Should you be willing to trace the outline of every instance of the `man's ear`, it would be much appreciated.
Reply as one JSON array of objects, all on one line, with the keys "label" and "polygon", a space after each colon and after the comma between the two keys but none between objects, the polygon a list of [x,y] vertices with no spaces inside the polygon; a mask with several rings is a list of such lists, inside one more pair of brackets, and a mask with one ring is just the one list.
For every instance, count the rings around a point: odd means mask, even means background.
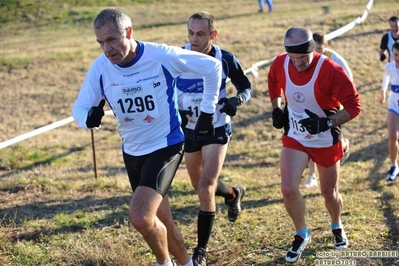
[{"label": "man's ear", "polygon": [[325,48],[329,47],[328,46],[328,42],[325,42],[324,45]]},{"label": "man's ear", "polygon": [[126,29],[126,38],[131,39],[133,36],[133,28],[130,26],[129,25]]},{"label": "man's ear", "polygon": [[216,39],[218,33],[217,30],[213,30],[215,31],[212,31],[211,36],[212,41],[214,39]]}]

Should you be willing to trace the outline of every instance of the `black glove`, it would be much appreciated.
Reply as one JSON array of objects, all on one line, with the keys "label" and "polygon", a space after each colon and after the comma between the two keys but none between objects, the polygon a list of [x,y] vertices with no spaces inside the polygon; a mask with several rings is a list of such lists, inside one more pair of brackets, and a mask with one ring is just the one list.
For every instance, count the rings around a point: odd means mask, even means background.
[{"label": "black glove", "polygon": [[188,123],[188,118],[189,120],[188,116],[192,116],[193,114],[193,112],[188,110],[179,110],[179,113],[182,120],[181,127],[182,128],[184,129],[187,125]]},{"label": "black glove", "polygon": [[318,134],[318,133],[326,131],[330,128],[327,123],[330,119],[329,120],[326,116],[321,118],[319,117],[314,113],[305,108],[305,112],[309,115],[309,118],[306,118],[299,121],[300,124],[304,127],[305,127],[308,132],[312,135]]},{"label": "black glove", "polygon": [[235,97],[228,98],[224,97],[219,100],[218,104],[220,105],[224,103],[225,104],[220,110],[221,113],[225,113],[230,116],[235,116],[236,114],[237,108],[241,103],[241,101],[238,96],[233,96]]},{"label": "black glove", "polygon": [[213,114],[209,114],[207,113],[201,112],[196,124],[195,129],[195,135],[197,138],[205,136],[213,136],[215,133],[213,119]]},{"label": "black glove", "polygon": [[105,104],[105,100],[103,99],[102,99],[99,104],[98,106],[94,106],[89,109],[86,122],[87,127],[90,128],[99,127],[101,124],[101,120],[104,115],[104,111],[103,108]]},{"label": "black glove", "polygon": [[386,59],[386,55],[383,53],[384,54],[380,54],[380,61],[382,62]]},{"label": "black glove", "polygon": [[280,129],[284,127],[286,124],[286,120],[283,111],[280,107],[278,107],[274,109],[272,113],[273,125],[276,129]]}]

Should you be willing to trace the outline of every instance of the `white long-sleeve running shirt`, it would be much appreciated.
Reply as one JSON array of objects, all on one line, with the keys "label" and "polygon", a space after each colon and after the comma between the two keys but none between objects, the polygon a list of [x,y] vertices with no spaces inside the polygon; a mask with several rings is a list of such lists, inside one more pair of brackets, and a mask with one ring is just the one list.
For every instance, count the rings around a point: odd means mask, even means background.
[{"label": "white long-sleeve running shirt", "polygon": [[176,78],[183,73],[191,72],[203,77],[204,89],[200,110],[206,113],[214,113],[218,99],[219,89],[221,85],[222,69],[220,61],[210,56],[168,45],[137,41],[139,48],[139,52],[131,63],[122,67],[111,63],[104,54],[96,58],[86,75],[77,98],[73,106],[72,113],[74,119],[80,127],[87,128],[86,123],[88,111],[92,106],[97,106],[104,97],[112,110],[117,120],[119,133],[122,139],[122,150],[128,154],[135,156],[145,155],[159,149],[179,143],[185,140],[180,125],[181,120],[178,111],[178,102],[176,84]]}]

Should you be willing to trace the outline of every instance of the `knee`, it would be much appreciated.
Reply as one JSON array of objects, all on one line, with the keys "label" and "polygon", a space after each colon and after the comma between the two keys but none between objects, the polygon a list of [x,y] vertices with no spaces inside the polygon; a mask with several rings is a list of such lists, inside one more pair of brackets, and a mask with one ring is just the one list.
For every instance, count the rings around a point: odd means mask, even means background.
[{"label": "knee", "polygon": [[325,188],[321,189],[321,193],[324,198],[326,202],[330,202],[338,200],[339,194],[336,188],[332,188],[328,187],[330,188]]},{"label": "knee", "polygon": [[281,185],[281,190],[283,197],[289,199],[287,198],[296,197],[299,192],[299,190],[294,188],[290,186]]},{"label": "knee", "polygon": [[152,227],[153,223],[149,217],[137,214],[132,211],[129,212],[130,221],[133,227],[140,232],[144,232],[148,231]]},{"label": "knee", "polygon": [[216,188],[216,184],[212,184],[211,182],[201,182],[198,187],[197,190],[198,196],[201,198],[208,198],[213,195],[215,194]]}]

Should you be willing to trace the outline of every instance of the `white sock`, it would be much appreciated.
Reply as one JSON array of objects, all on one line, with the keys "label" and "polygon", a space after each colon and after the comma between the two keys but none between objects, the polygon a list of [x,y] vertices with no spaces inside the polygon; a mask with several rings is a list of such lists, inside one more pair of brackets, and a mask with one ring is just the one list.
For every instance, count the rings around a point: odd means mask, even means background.
[{"label": "white sock", "polygon": [[171,259],[169,257],[169,259],[165,264],[161,264],[157,262],[156,261],[156,266],[171,266],[175,265],[173,264]]},{"label": "white sock", "polygon": [[194,266],[192,259],[190,258],[188,262],[185,264],[180,266]]}]

